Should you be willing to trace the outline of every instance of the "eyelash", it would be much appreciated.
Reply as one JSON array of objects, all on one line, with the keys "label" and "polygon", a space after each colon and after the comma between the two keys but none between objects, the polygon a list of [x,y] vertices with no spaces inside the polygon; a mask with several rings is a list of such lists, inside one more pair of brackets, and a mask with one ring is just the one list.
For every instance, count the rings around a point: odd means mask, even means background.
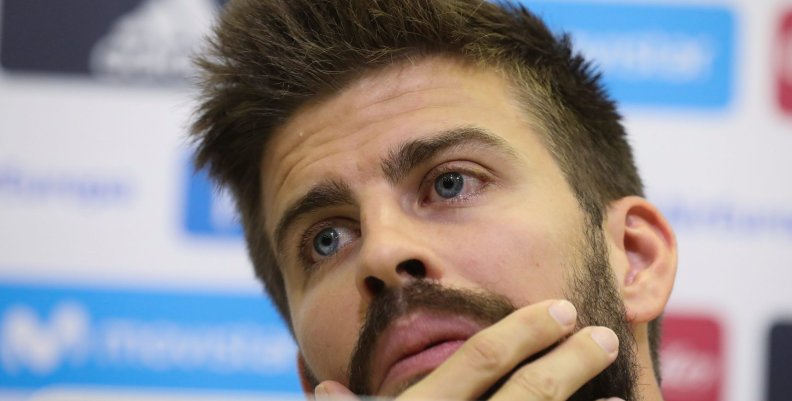
[{"label": "eyelash", "polygon": [[479,195],[491,184],[491,180],[485,173],[461,166],[457,163],[446,163],[432,169],[422,181],[419,188],[420,200],[422,205],[426,205],[426,200],[434,189],[434,182],[441,176],[448,173],[457,173],[474,178],[480,182],[481,187],[476,190],[476,192],[460,197],[456,197],[439,201],[445,204],[451,204],[451,205],[463,203]]},{"label": "eyelash", "polygon": [[310,268],[327,261],[339,255],[343,250],[343,248],[332,255],[328,256],[321,260],[316,262],[312,261],[309,256],[312,252],[311,246],[316,236],[323,230],[327,228],[343,225],[348,225],[348,223],[340,223],[340,219],[336,218],[322,221],[312,226],[304,232],[298,246],[298,252],[301,263]]}]

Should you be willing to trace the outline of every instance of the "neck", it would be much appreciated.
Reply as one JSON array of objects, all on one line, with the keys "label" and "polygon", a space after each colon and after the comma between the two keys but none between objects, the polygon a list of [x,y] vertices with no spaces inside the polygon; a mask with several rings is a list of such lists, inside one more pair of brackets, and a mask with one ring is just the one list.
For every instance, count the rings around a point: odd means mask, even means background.
[{"label": "neck", "polygon": [[650,353],[648,341],[647,328],[645,324],[632,326],[635,334],[636,353],[640,367],[636,388],[638,389],[639,399],[630,401],[663,401],[663,396],[654,371],[652,358]]}]

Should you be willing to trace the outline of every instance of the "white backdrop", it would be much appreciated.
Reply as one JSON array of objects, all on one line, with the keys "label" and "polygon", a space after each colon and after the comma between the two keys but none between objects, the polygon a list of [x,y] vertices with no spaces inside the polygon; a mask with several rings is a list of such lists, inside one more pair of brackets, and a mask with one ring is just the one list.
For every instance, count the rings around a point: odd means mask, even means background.
[{"label": "white backdrop", "polygon": [[[136,384],[87,378],[98,366],[70,373],[62,366],[51,376],[25,371],[26,361],[66,358],[56,350],[47,353],[36,347],[59,345],[52,310],[57,301],[39,303],[36,288],[77,289],[65,298],[83,300],[93,317],[114,291],[129,292],[131,297],[150,292],[189,303],[193,297],[254,300],[262,298],[240,238],[228,223],[228,209],[222,198],[194,198],[186,133],[193,105],[190,87],[167,80],[183,71],[179,54],[163,62],[155,44],[177,37],[190,42],[207,29],[209,4],[161,1],[156,5],[134,9],[152,16],[142,28],[116,26],[115,31],[144,37],[132,44],[117,38],[116,54],[94,55],[93,66],[84,72],[37,71],[4,56],[10,36],[4,37],[3,68],[0,72],[0,292],[0,313],[31,304],[41,337],[29,352],[16,350],[5,333],[0,348],[5,373],[0,376],[0,397],[25,399],[43,388],[108,386],[132,392]],[[689,11],[689,7],[712,8],[727,15],[732,36],[725,45],[731,49],[727,94],[705,105],[637,100],[624,102],[625,121],[650,198],[670,217],[680,245],[680,266],[668,314],[703,316],[715,322],[722,340],[719,401],[766,400],[770,329],[777,324],[792,324],[792,184],[792,107],[784,108],[779,92],[792,89],[792,29],[782,32],[784,18],[792,19],[792,3],[785,1],[692,1],[650,2],[647,6]],[[235,388],[262,394],[298,391],[294,379],[285,387],[216,384],[217,392]],[[177,389],[172,396],[187,394],[195,386],[154,381],[147,389]],[[644,1],[595,2],[600,7],[645,7]],[[599,49],[603,66],[619,57]],[[151,310],[130,311],[129,315],[143,320]],[[209,223],[205,231],[194,222],[201,216]],[[551,17],[561,6],[551,5],[546,14]],[[142,84],[137,74],[157,78]],[[209,211],[191,213],[204,202]],[[3,23],[14,17],[4,8]],[[67,17],[79,21],[79,13]]]}]

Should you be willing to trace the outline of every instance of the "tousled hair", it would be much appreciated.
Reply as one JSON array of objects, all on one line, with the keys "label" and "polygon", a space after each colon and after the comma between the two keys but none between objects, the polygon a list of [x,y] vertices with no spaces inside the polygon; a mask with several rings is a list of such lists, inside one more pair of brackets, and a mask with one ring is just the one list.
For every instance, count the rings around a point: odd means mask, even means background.
[{"label": "tousled hair", "polygon": [[[599,75],[581,55],[573,51],[568,35],[555,36],[542,21],[524,7],[510,2],[493,3],[482,0],[241,0],[230,2],[224,9],[210,39],[208,51],[196,60],[202,72],[200,84],[202,91],[192,132],[197,145],[196,166],[208,169],[211,177],[233,193],[241,219],[250,256],[257,274],[283,318],[291,325],[283,277],[264,227],[261,186],[261,159],[269,138],[299,107],[337,93],[363,74],[409,60],[433,56],[450,57],[472,65],[498,70],[512,84],[515,94],[557,162],[591,224],[601,227],[605,209],[611,201],[630,195],[643,196],[643,187],[615,105],[602,88]],[[656,374],[659,378],[658,354],[660,318],[649,324],[649,341]]]}]

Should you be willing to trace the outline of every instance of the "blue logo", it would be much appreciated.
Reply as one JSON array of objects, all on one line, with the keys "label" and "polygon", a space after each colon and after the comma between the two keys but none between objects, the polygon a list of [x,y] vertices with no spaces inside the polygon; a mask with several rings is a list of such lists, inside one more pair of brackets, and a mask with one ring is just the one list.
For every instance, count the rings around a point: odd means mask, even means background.
[{"label": "blue logo", "polygon": [[595,64],[603,74],[604,83],[615,100],[625,105],[690,107],[713,109],[725,107],[731,99],[734,73],[735,19],[732,11],[725,7],[709,6],[629,5],[545,2],[523,1],[529,8],[548,23],[553,31],[570,33],[576,48]]},{"label": "blue logo", "polygon": [[22,166],[3,164],[0,168],[0,197],[7,199],[14,199],[26,202],[33,201],[42,202],[55,201],[61,203],[93,207],[102,206],[118,206],[130,201],[135,197],[135,187],[127,178],[92,172],[52,170],[36,170]]},{"label": "blue logo", "polygon": [[195,172],[190,165],[187,169],[187,186],[186,190],[184,222],[186,230],[190,234],[198,236],[235,238],[241,237],[242,231],[234,203],[232,198],[228,191],[218,187],[211,182],[205,170]]},{"label": "blue logo", "polygon": [[755,239],[759,236],[776,236],[780,238],[792,238],[792,211],[785,207],[745,205],[732,201],[722,199],[706,201],[699,201],[678,198],[655,199],[655,202],[676,230],[715,232],[727,234],[746,236]]},{"label": "blue logo", "polygon": [[272,307],[261,296],[217,295],[182,293],[164,293],[122,290],[117,291],[53,287],[13,286],[0,284],[0,388],[32,389],[57,384],[100,386],[179,388],[279,392],[300,392],[295,360],[297,349],[289,333]]}]

